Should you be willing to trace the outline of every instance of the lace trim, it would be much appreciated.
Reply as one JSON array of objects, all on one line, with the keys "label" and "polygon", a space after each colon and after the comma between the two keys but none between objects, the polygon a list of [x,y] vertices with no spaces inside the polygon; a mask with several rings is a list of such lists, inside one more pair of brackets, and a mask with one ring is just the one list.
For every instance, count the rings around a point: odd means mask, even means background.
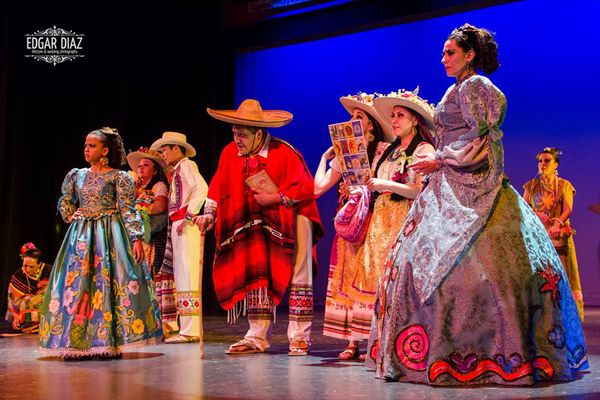
[{"label": "lace trim", "polygon": [[123,350],[130,350],[160,343],[162,337],[157,337],[153,338],[118,346],[114,346],[94,347],[87,349],[63,348],[57,348],[53,349],[40,347],[39,349],[43,354],[47,354],[53,356],[66,357],[106,356],[113,356],[121,354]]}]

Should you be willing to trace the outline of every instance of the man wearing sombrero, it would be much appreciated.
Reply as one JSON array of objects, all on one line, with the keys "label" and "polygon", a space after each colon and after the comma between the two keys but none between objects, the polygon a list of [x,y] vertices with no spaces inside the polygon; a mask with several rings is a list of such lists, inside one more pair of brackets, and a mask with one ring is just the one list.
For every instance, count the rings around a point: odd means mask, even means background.
[{"label": "man wearing sombrero", "polygon": [[[290,310],[288,332],[290,355],[308,355],[313,314],[312,270],[313,266],[313,244],[322,234],[322,227],[313,192],[314,184],[313,179],[300,153],[289,144],[271,136],[266,128],[276,128],[287,124],[294,118],[290,112],[263,110],[257,100],[247,99],[235,110],[206,110],[214,118],[232,124],[233,140],[222,151],[217,170],[210,184],[204,215],[194,219],[202,230],[215,228],[216,244],[213,278],[218,301],[228,313],[228,320],[234,322],[244,310],[248,313],[249,329],[244,338],[228,348],[226,354],[245,354],[266,352],[270,345],[271,326],[274,310],[289,287]],[[253,183],[259,174],[263,174],[262,183],[257,186]]]},{"label": "man wearing sombrero", "polygon": [[200,232],[192,222],[192,218],[198,214],[206,198],[208,186],[200,174],[196,163],[188,158],[196,154],[195,148],[188,143],[184,134],[176,132],[164,132],[161,139],[156,140],[150,148],[160,151],[163,159],[168,165],[174,167],[170,182],[168,211],[170,224],[170,233],[167,245],[167,253],[160,272],[168,272],[169,249],[172,255],[172,268],[175,280],[177,303],[177,313],[179,317],[179,334],[165,339],[165,343],[177,343],[198,342],[200,338],[200,291],[199,284],[200,262],[200,246],[201,236]]}]

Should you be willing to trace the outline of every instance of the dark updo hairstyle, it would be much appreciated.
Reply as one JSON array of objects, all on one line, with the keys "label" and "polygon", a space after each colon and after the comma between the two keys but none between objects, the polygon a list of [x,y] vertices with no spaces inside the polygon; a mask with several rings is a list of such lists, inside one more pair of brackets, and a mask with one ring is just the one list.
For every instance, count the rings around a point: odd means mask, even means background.
[{"label": "dark updo hairstyle", "polygon": [[498,47],[492,33],[486,29],[476,27],[467,23],[453,30],[446,40],[454,40],[456,44],[466,52],[473,50],[475,54],[472,64],[476,70],[478,69],[489,75],[499,68],[498,54]]},{"label": "dark updo hairstyle", "polygon": [[539,161],[542,154],[550,154],[558,166],[560,163],[560,157],[562,153],[558,148],[552,147],[546,147],[536,155],[536,160]]},{"label": "dark updo hairstyle", "polygon": [[103,145],[109,149],[107,157],[109,167],[116,169],[120,169],[126,162],[124,145],[121,137],[119,134],[117,129],[108,127],[105,127],[88,133],[97,137]]},{"label": "dark updo hairstyle", "polygon": [[23,245],[20,249],[20,255],[21,259],[28,257],[35,259],[39,261],[42,255],[42,251],[35,246],[32,242],[28,242]]}]

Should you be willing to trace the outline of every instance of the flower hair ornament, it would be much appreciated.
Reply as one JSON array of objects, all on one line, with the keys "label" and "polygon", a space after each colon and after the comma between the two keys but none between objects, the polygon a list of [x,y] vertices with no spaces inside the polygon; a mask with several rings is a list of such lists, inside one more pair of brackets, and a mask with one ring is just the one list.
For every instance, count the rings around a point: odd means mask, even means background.
[{"label": "flower hair ornament", "polygon": [[539,153],[549,153],[558,156],[562,155],[562,151],[559,150],[559,149],[552,147],[546,147]]},{"label": "flower hair ornament", "polygon": [[20,249],[20,253],[21,255],[25,255],[29,250],[38,250],[35,245],[31,242],[28,242],[23,245],[22,245]]},{"label": "flower hair ornament", "polygon": [[102,127],[100,130],[102,133],[110,135],[118,135],[119,133],[117,129],[116,128],[106,127]]},{"label": "flower hair ornament", "polygon": [[150,159],[154,161],[164,170],[167,168],[167,164],[162,158],[158,150],[141,146],[138,150],[134,151],[130,151],[126,158],[132,171],[136,171],[140,159],[145,158]]},{"label": "flower hair ornament", "polygon": [[421,107],[427,112],[432,114],[434,112],[435,106],[429,103],[428,100],[424,99],[419,96],[419,85],[412,91],[408,91],[404,89],[400,89],[396,92],[392,92],[384,97],[392,97],[407,100]]}]

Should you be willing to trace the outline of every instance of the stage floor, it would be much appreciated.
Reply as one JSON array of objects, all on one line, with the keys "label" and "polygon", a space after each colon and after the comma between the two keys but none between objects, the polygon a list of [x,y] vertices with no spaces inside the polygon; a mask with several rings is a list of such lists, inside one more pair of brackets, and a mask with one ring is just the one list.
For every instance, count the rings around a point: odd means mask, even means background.
[{"label": "stage floor", "polygon": [[122,360],[65,362],[54,358],[48,358],[39,352],[36,335],[0,338],[0,399],[148,399],[354,399],[521,399],[600,399],[600,308],[587,308],[585,328],[591,372],[585,372],[574,382],[550,385],[544,384],[533,387],[515,387],[437,388],[421,385],[375,380],[373,372],[369,371],[359,362],[337,360],[336,355],[342,348],[343,342],[322,336],[322,309],[318,314],[314,328],[313,351],[308,357],[288,357],[286,333],[287,323],[284,313],[280,312],[274,331],[273,345],[268,353],[242,356],[226,356],[224,352],[228,345],[242,337],[248,323],[242,319],[234,326],[227,325],[224,317],[216,316],[205,317],[205,360],[199,359],[199,344],[160,344],[125,353]]}]

